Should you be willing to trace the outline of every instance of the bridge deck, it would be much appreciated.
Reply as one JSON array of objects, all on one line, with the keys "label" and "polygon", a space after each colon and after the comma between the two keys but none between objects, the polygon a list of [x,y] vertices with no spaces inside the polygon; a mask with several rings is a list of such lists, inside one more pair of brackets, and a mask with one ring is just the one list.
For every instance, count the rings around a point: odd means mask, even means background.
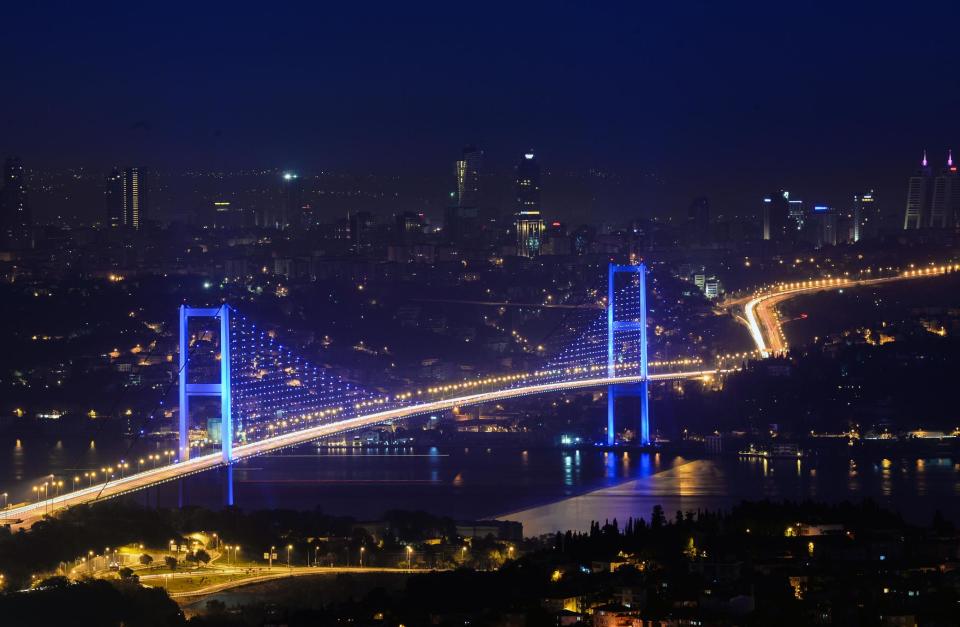
[{"label": "bridge deck", "polygon": [[[279,435],[234,447],[233,456],[235,460],[252,457],[314,440],[376,425],[389,421],[465,406],[479,404],[528,395],[550,393],[576,389],[639,382],[640,376],[608,377],[542,384],[472,394],[382,411]],[[140,472],[103,484],[99,484],[45,500],[9,509],[2,513],[2,522],[18,527],[28,527],[48,514],[75,505],[91,503],[130,493],[211,469],[223,464],[221,452],[215,452],[165,466]],[[731,370],[696,370],[673,373],[650,374],[650,380],[692,379],[724,373]]]}]

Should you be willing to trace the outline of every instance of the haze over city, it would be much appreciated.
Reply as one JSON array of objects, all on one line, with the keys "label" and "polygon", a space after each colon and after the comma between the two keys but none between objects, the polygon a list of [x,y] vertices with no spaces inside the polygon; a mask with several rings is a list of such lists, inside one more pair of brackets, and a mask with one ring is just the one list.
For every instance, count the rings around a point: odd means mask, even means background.
[{"label": "haze over city", "polygon": [[374,4],[19,4],[4,7],[0,25],[0,619],[2,625],[209,626],[299,625],[684,627],[694,625],[956,625],[960,592],[960,420],[954,390],[960,366],[960,185],[954,4],[589,3]]}]

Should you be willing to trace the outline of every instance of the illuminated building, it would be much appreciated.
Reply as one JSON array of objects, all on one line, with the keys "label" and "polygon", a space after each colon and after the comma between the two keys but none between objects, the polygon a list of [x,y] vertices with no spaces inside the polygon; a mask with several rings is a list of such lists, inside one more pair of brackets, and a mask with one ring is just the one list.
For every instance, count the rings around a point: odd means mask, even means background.
[{"label": "illuminated building", "polygon": [[783,191],[777,194],[771,195],[763,198],[762,212],[763,228],[763,239],[767,241],[782,241],[786,239],[789,213],[789,192]]},{"label": "illuminated building", "polygon": [[463,149],[462,158],[455,163],[457,191],[457,207],[478,207],[480,203],[480,174],[483,158],[483,151],[478,149],[474,146],[468,146]]},{"label": "illuminated building", "polygon": [[960,213],[960,177],[958,177],[957,166],[953,164],[952,151],[948,151],[947,164],[934,180],[929,224],[930,228],[949,228],[954,226]]},{"label": "illuminated building", "polygon": [[396,232],[399,241],[404,242],[416,241],[420,239],[424,233],[425,221],[424,213],[406,211],[394,215]]},{"label": "illuminated building", "polygon": [[803,205],[803,201],[799,199],[788,199],[788,216],[789,226],[792,230],[793,234],[802,231],[807,217]]},{"label": "illuminated building", "polygon": [[444,211],[444,233],[448,242],[459,243],[478,237],[480,227],[480,180],[483,157],[483,152],[474,146],[468,146],[463,149],[461,158],[455,162],[455,177],[456,191],[450,193],[452,203]]},{"label": "illuminated building", "polygon": [[112,228],[118,228],[124,224],[124,211],[123,173],[115,167],[106,178],[105,198],[106,210],[106,225]]},{"label": "illuminated building", "polygon": [[311,226],[303,223],[309,221],[312,217],[303,215],[302,188],[301,179],[297,173],[286,171],[281,176],[279,192],[279,202],[272,212],[267,213],[263,226],[280,230],[284,230],[294,225]]},{"label": "illuminated building", "polygon": [[145,224],[149,214],[149,191],[147,171],[143,168],[134,167],[125,169],[122,179],[121,189],[122,193],[122,204],[123,226],[138,230]]},{"label": "illuminated building", "polygon": [[374,218],[370,212],[363,211],[348,215],[350,235],[353,250],[358,254],[368,252],[371,247],[371,234],[374,224]]},{"label": "illuminated building", "polygon": [[3,229],[2,235],[11,241],[25,242],[29,240],[32,223],[30,208],[28,202],[22,161],[18,158],[7,158],[4,163],[3,180],[3,186],[0,190],[0,225]]},{"label": "illuminated building", "polygon": [[516,202],[515,227],[518,256],[533,257],[539,255],[541,249],[544,229],[544,224],[541,217],[540,194],[540,168],[532,151],[524,154],[516,169],[515,188]]},{"label": "illuminated building", "polygon": [[880,227],[880,221],[873,190],[863,194],[854,196],[854,205],[852,231],[852,241],[857,242],[864,238],[877,235]]},{"label": "illuminated building", "polygon": [[814,232],[812,242],[815,248],[820,248],[824,246],[835,246],[838,242],[838,215],[836,211],[828,206],[820,205],[814,207],[812,217]]},{"label": "illuminated building", "polygon": [[909,179],[908,190],[904,221],[904,230],[913,230],[922,228],[927,225],[929,219],[933,192],[933,176],[927,160],[926,151],[924,151],[921,166]]}]

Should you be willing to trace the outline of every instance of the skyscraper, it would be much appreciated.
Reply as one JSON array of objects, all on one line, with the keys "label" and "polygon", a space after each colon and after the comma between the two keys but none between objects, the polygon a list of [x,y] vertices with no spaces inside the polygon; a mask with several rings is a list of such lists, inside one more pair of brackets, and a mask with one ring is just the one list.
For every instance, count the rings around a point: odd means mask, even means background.
[{"label": "skyscraper", "polygon": [[3,237],[12,242],[23,243],[29,241],[32,218],[28,202],[23,164],[20,159],[11,157],[5,160],[3,174],[3,185],[0,189],[0,225]]},{"label": "skyscraper", "polygon": [[483,159],[483,151],[471,145],[464,148],[461,159],[455,163],[457,191],[457,207],[479,207],[480,201],[480,176]]},{"label": "skyscraper", "polygon": [[303,225],[304,217],[302,195],[302,181],[297,173],[288,171],[281,174],[279,201],[274,211],[269,214],[265,222],[264,227],[284,230],[294,225]]},{"label": "skyscraper", "polygon": [[455,162],[455,177],[456,191],[451,193],[451,205],[444,210],[444,234],[448,241],[459,244],[478,237],[480,229],[480,180],[483,157],[483,151],[471,145],[464,148],[460,159]]},{"label": "skyscraper", "polygon": [[708,197],[699,197],[694,199],[688,209],[688,217],[687,224],[691,241],[700,244],[706,244],[708,239],[710,226],[710,205]]},{"label": "skyscraper", "polygon": [[789,192],[784,191],[763,198],[762,212],[763,228],[763,239],[767,241],[784,241],[787,236],[787,231],[789,211]]},{"label": "skyscraper", "polygon": [[952,158],[952,151],[948,151],[947,164],[936,177],[934,181],[929,226],[940,229],[953,227],[956,223],[957,217],[960,212],[960,177]]},{"label": "skyscraper", "polygon": [[515,187],[516,207],[515,226],[517,241],[517,255],[527,257],[535,257],[540,253],[544,228],[544,224],[541,216],[540,193],[540,169],[533,152],[530,151],[524,154],[516,168]]},{"label": "skyscraper", "polygon": [[125,170],[123,175],[121,188],[123,200],[122,204],[123,226],[137,230],[143,228],[149,215],[149,184],[147,172],[144,168],[132,167]]},{"label": "skyscraper", "polygon": [[873,189],[868,192],[860,195],[854,195],[854,205],[852,231],[852,241],[857,242],[863,239],[874,237],[879,234],[880,224],[880,218],[875,199]]},{"label": "skyscraper", "polygon": [[904,230],[913,230],[925,227],[929,222],[930,211],[932,202],[934,180],[927,159],[926,151],[924,151],[921,166],[909,179],[907,200],[904,221]]},{"label": "skyscraper", "polygon": [[119,169],[114,168],[106,179],[105,197],[106,213],[106,223],[108,227],[115,228],[122,226],[124,223],[124,208],[123,175]]}]

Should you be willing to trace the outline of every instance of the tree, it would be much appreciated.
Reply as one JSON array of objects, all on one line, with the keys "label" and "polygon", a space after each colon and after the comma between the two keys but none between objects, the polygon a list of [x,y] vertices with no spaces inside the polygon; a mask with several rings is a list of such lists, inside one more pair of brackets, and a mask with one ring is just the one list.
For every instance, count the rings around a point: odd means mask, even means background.
[{"label": "tree", "polygon": [[131,568],[127,567],[122,567],[118,572],[120,579],[124,581],[135,583],[139,583],[139,576],[135,574]]},{"label": "tree", "polygon": [[148,554],[143,554],[139,556],[139,561],[141,565],[148,566],[153,563],[153,557]]},{"label": "tree", "polygon": [[651,527],[655,529],[659,529],[665,525],[667,521],[665,516],[664,511],[661,505],[658,504],[653,507],[651,519]]},{"label": "tree", "polygon": [[163,559],[166,565],[169,570],[176,570],[177,566],[177,561],[176,557],[172,556],[167,556]]},{"label": "tree", "polygon": [[203,549],[198,549],[194,554],[195,560],[199,563],[206,564],[210,562],[211,558],[209,554]]}]

